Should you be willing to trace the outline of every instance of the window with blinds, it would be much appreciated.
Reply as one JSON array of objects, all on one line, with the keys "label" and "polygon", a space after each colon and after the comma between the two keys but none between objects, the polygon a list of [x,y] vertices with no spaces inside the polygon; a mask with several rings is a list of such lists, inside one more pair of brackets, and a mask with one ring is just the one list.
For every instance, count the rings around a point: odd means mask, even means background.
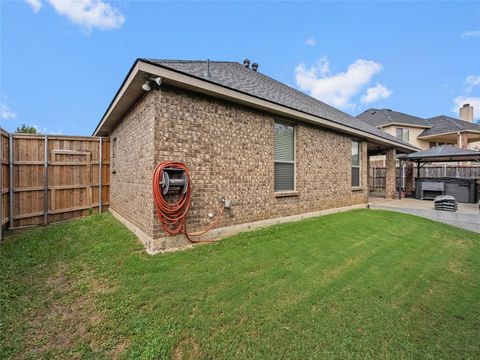
[{"label": "window with blinds", "polygon": [[409,142],[409,129],[407,128],[396,128],[396,137],[406,142]]},{"label": "window with blinds", "polygon": [[276,192],[287,191],[291,191],[295,190],[295,134],[293,125],[285,122],[275,121],[275,138],[274,161],[274,189]]},{"label": "window with blinds", "polygon": [[351,175],[352,181],[352,187],[359,187],[360,185],[360,144],[358,141],[352,140],[352,177]]},{"label": "window with blinds", "polygon": [[111,167],[112,173],[116,173],[116,155],[117,141],[117,137],[115,137],[112,139],[111,150],[111,158],[112,156],[111,163]]}]

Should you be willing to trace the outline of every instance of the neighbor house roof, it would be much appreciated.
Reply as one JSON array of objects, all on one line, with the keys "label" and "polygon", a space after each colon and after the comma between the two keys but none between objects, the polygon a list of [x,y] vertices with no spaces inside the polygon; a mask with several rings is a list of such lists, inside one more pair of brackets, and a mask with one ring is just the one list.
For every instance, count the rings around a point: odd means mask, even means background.
[{"label": "neighbor house roof", "polygon": [[444,145],[423,151],[416,152],[398,157],[403,160],[407,160],[427,162],[469,161],[473,161],[475,160],[480,161],[480,151],[459,148],[457,147]]},{"label": "neighbor house roof", "polygon": [[361,120],[372,126],[377,127],[383,127],[394,124],[399,125],[403,124],[408,125],[419,127],[429,128],[430,124],[425,121],[425,119],[411,115],[395,111],[388,109],[377,109],[371,108],[356,116],[356,118]]},{"label": "neighbor house roof", "polygon": [[390,125],[404,125],[425,128],[425,130],[418,136],[419,138],[442,134],[455,133],[461,131],[480,132],[480,125],[450,117],[442,115],[426,119],[388,109],[368,109],[355,117],[370,125],[380,128]]},{"label": "neighbor house roof", "polygon": [[[135,72],[150,73],[157,76],[162,76],[164,83],[184,87],[191,90],[221,97],[227,99],[235,99],[239,102],[270,110],[287,113],[290,108],[292,114],[305,121],[324,125],[328,127],[351,132],[374,141],[386,142],[398,147],[402,150],[411,151],[417,149],[411,145],[339,110],[263,74],[246,67],[237,62],[144,59],[138,59],[130,71],[128,75],[95,131],[95,135],[107,133],[122,111],[126,111],[126,105],[117,105],[121,97],[127,93],[129,83],[135,80]],[[136,85],[140,92],[137,97],[141,96],[141,86],[137,86],[144,80],[145,73],[140,80],[136,79]],[[212,87],[213,83],[218,87]]]},{"label": "neighbor house roof", "polygon": [[438,116],[426,119],[426,122],[430,124],[431,128],[427,129],[418,136],[421,137],[436,135],[449,133],[463,131],[467,131],[480,132],[480,125],[446,116],[443,115]]}]

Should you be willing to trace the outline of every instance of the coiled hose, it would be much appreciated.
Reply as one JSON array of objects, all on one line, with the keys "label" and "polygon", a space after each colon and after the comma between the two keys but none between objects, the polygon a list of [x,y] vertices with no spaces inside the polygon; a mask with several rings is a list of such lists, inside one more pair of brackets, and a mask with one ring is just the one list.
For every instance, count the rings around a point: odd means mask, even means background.
[{"label": "coiled hose", "polygon": [[[190,173],[188,168],[185,164],[178,162],[164,161],[156,166],[153,177],[153,192],[156,209],[159,222],[164,230],[169,234],[173,235],[178,234],[184,234],[188,240],[195,243],[200,242],[213,242],[207,241],[193,240],[192,237],[198,236],[202,235],[211,230],[217,225],[224,211],[224,207],[222,206],[220,213],[210,226],[202,231],[190,233],[187,230],[186,220],[188,211],[190,207],[191,192],[190,179]],[[185,172],[188,185],[185,193],[179,194],[177,200],[171,203],[167,201],[162,193],[161,184],[164,168],[174,168],[181,169]]]}]

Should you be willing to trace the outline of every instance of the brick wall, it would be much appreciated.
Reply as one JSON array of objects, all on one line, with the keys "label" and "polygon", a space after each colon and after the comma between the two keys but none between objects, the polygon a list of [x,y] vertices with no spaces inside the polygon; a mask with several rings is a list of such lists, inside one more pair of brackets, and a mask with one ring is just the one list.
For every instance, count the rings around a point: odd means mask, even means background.
[{"label": "brick wall", "polygon": [[170,160],[185,162],[191,171],[192,187],[192,201],[187,223],[190,231],[199,230],[211,223],[208,213],[217,214],[222,205],[220,199],[224,197],[232,200],[232,210],[227,210],[219,225],[221,227],[363,203],[367,201],[367,159],[366,144],[362,143],[361,153],[362,157],[361,189],[356,191],[351,190],[351,137],[336,132],[305,124],[296,124],[296,197],[276,197],[274,190],[274,118],[271,114],[185,91],[162,86],[161,90],[152,91],[136,104],[111,133],[111,142],[116,137],[115,156],[111,184],[110,207],[151,238],[159,238],[165,235],[157,221],[152,196],[151,179],[155,165],[161,161]]},{"label": "brick wall", "polygon": [[[192,93],[165,87],[159,91],[154,92],[156,113],[154,163],[169,160],[185,162],[191,171],[192,185],[192,203],[188,223],[190,230],[197,230],[211,224],[207,213],[217,213],[221,205],[220,198],[225,197],[233,201],[233,205],[219,224],[220,227],[356,204],[367,201],[367,166],[362,166],[361,191],[351,191],[351,137],[313,126],[300,124],[296,126],[296,184],[297,196],[277,198],[274,192],[274,118],[271,114]],[[154,237],[162,237],[163,233],[155,218]],[[366,144],[362,144],[362,164],[367,164]]]},{"label": "brick wall", "polygon": [[397,162],[395,149],[388,149],[386,155],[386,169],[385,192],[385,199],[394,199],[396,196],[396,162]]},{"label": "brick wall", "polygon": [[[110,136],[111,146],[111,157],[115,153],[115,159],[111,158],[110,203],[110,208],[121,215],[149,236],[153,236],[154,207],[152,199],[152,176],[154,168],[154,141],[155,113],[154,94],[149,93],[135,105],[116,127]],[[114,146],[114,138],[117,138]]]}]

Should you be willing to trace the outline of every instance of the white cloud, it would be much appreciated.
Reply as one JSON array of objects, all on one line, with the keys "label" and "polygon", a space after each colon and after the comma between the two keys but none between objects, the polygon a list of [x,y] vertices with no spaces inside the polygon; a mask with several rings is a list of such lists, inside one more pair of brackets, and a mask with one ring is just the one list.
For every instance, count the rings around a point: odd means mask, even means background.
[{"label": "white cloud", "polygon": [[325,77],[329,75],[330,73],[330,63],[327,57],[325,56],[317,60],[316,64],[319,72],[322,77]]},{"label": "white cloud", "polygon": [[31,6],[32,10],[36,13],[41,9],[42,5],[41,1],[39,0],[26,0],[27,3]]},{"label": "white cloud", "polygon": [[453,101],[453,106],[451,110],[452,112],[457,114],[457,118],[459,115],[459,109],[462,105],[467,103],[474,107],[474,120],[476,121],[480,120],[480,97],[468,96],[457,96]]},{"label": "white cloud", "polygon": [[475,88],[480,86],[480,75],[468,75],[465,80],[465,87],[463,91],[463,95],[458,96],[452,100],[453,106],[450,110],[458,116],[459,116],[459,108],[463,106],[463,104],[470,104],[474,109],[474,120],[479,122],[480,118],[480,97],[471,94]]},{"label": "white cloud", "polygon": [[0,93],[0,119],[7,120],[13,120],[17,118],[17,116],[15,112],[11,109],[8,103],[8,98],[4,94]]},{"label": "white cloud", "polygon": [[[125,22],[125,17],[120,11],[109,4],[101,0],[47,0],[55,10],[59,14],[66,17],[73,22],[89,30],[94,28],[103,29],[113,29],[118,28]],[[26,0],[35,12],[39,11],[42,5],[41,0]]]},{"label": "white cloud", "polygon": [[467,75],[466,81],[467,87],[466,85],[465,91],[469,93],[469,92],[473,91],[474,88],[478,86],[480,86],[480,74],[479,76],[475,75],[469,75],[468,77]]},{"label": "white cloud", "polygon": [[325,56],[314,65],[308,68],[303,64],[298,65],[295,69],[295,77],[297,85],[302,91],[306,91],[312,96],[333,106],[345,109],[354,109],[357,105],[352,102],[352,98],[360,92],[364,86],[370,82],[373,76],[382,70],[382,65],[373,61],[360,59],[349,65],[346,71],[335,74],[330,74],[330,64]]},{"label": "white cloud", "polygon": [[6,120],[11,120],[16,119],[16,113],[10,109],[7,105],[2,103],[1,105],[0,103],[0,118]]},{"label": "white cloud", "polygon": [[463,33],[462,34],[462,38],[469,37],[480,37],[480,30],[474,30],[470,31],[466,31]]},{"label": "white cloud", "polygon": [[312,47],[316,45],[316,39],[312,37],[310,38],[308,38],[305,42],[306,45],[312,46]]},{"label": "white cloud", "polygon": [[361,97],[361,101],[364,103],[371,103],[379,100],[388,98],[392,93],[393,92],[386,87],[378,83],[377,82],[376,86],[368,88],[365,94]]},{"label": "white cloud", "polygon": [[93,28],[108,29],[118,28],[125,22],[125,17],[115,8],[100,0],[72,0],[68,1],[62,0],[49,0],[50,3],[59,14],[67,17],[72,21],[89,29]]}]

